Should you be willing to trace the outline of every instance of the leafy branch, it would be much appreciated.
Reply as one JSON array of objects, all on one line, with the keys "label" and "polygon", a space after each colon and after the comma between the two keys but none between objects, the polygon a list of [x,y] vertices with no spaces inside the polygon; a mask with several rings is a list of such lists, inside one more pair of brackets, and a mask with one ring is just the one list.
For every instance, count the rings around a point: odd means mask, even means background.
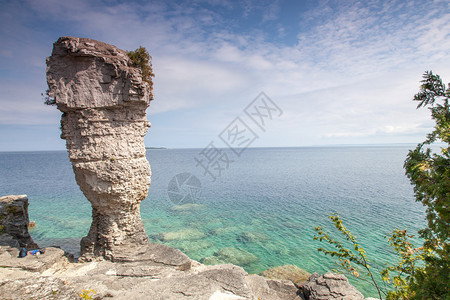
[{"label": "leafy branch", "polygon": [[[435,124],[433,131],[427,135],[426,140],[409,152],[404,164],[405,172],[414,188],[416,201],[421,202],[426,208],[427,227],[419,231],[419,235],[424,241],[422,247],[416,247],[409,241],[413,236],[407,234],[406,230],[395,229],[388,237],[388,241],[399,258],[395,265],[387,265],[385,269],[379,272],[386,288],[382,290],[375,280],[363,248],[358,244],[356,239],[343,224],[339,216],[335,214],[329,216],[335,226],[351,245],[352,250],[348,249],[340,242],[332,238],[320,227],[316,227],[317,236],[313,236],[315,240],[325,241],[334,246],[336,250],[317,249],[325,254],[338,257],[343,269],[359,278],[359,274],[351,263],[364,267],[373,284],[377,289],[380,299],[382,293],[389,299],[450,299],[450,246],[449,242],[450,228],[450,89],[445,86],[439,76],[429,71],[424,73],[420,90],[414,97],[414,101],[419,101],[417,108],[428,106],[431,113],[431,117]],[[436,142],[445,143],[446,147],[440,147],[440,153],[425,147]]]},{"label": "leafy branch", "polygon": [[332,257],[337,256],[339,259],[341,267],[356,277],[360,277],[359,272],[353,267],[352,262],[362,267],[367,271],[367,275],[370,279],[369,281],[377,290],[380,299],[382,299],[382,293],[386,295],[387,293],[380,288],[375,279],[372,272],[366,256],[366,252],[358,243],[356,238],[344,225],[341,218],[336,214],[332,214],[328,218],[333,221],[335,227],[344,237],[348,241],[349,241],[353,249],[346,248],[341,242],[333,238],[320,226],[315,228],[317,235],[314,236],[314,240],[325,241],[334,246],[335,250],[328,250],[321,247],[316,250]]}]

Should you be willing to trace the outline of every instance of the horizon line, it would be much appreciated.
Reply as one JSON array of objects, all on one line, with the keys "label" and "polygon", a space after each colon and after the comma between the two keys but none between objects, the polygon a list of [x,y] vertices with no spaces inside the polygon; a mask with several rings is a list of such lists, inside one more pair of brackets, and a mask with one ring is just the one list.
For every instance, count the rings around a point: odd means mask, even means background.
[{"label": "horizon line", "polygon": [[[370,146],[374,147],[387,146],[398,146],[417,145],[420,143],[404,142],[397,143],[371,143],[363,144],[365,143],[357,144],[323,144],[325,145],[318,144],[314,145],[292,146],[270,146],[248,147],[244,149],[265,149],[288,148],[321,148],[344,147],[359,147]],[[151,146],[145,146],[145,150],[188,150],[203,149],[206,147],[171,147],[157,146],[159,147]],[[65,149],[57,149],[59,150],[52,149],[47,150],[0,150],[0,153],[28,152],[57,152],[68,151]],[[228,149],[231,147],[217,147],[217,149]],[[445,144],[441,142],[437,142],[436,145],[441,144]],[[239,147],[234,148],[235,149],[243,149]]]}]

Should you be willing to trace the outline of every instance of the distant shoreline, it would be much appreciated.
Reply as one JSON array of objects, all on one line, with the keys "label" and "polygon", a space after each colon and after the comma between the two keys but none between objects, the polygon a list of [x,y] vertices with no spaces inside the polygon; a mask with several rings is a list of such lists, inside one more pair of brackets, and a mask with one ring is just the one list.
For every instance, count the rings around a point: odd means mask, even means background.
[{"label": "distant shoreline", "polygon": [[[334,144],[320,145],[298,146],[285,146],[263,147],[249,147],[246,149],[287,149],[310,148],[344,148],[373,147],[411,147],[413,150],[417,145],[419,143],[389,143],[383,144]],[[0,150],[0,153],[14,153],[47,152],[66,152],[66,149],[54,149],[52,150]],[[189,150],[204,149],[202,148],[192,148],[188,147],[184,148],[177,148],[155,147],[145,147],[145,149],[152,150],[182,150],[184,149]],[[435,143],[434,146],[444,145],[444,143]],[[226,147],[219,147],[219,149],[226,149]]]}]

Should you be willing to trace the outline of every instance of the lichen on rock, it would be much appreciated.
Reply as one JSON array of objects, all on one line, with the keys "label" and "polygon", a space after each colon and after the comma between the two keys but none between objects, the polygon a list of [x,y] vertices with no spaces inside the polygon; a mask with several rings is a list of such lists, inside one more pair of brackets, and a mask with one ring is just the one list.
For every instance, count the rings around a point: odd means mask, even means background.
[{"label": "lichen on rock", "polygon": [[53,97],[58,109],[63,113],[61,121],[62,134],[61,138],[66,140],[66,146],[73,168],[78,185],[91,204],[93,221],[88,236],[83,239],[81,245],[81,258],[87,260],[98,257],[114,260],[114,252],[124,253],[126,249],[131,256],[135,252],[142,252],[141,248],[149,243],[139,212],[140,202],[146,198],[149,189],[151,172],[145,153],[144,137],[150,125],[146,117],[146,110],[153,98],[151,86],[142,80],[141,71],[133,66],[126,52],[108,44],[85,38],[61,37],[54,44],[52,55],[47,59],[47,80],[49,88],[48,96]]}]

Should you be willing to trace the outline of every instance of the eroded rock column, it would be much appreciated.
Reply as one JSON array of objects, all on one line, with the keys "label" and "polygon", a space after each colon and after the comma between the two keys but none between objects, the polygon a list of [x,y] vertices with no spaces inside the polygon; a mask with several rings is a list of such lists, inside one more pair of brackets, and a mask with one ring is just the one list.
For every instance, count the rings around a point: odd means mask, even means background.
[{"label": "eroded rock column", "polygon": [[101,42],[85,38],[61,37],[54,45],[52,55],[47,60],[47,80],[49,88],[49,96],[55,98],[57,108],[63,113],[61,121],[62,134],[61,138],[66,140],[66,146],[75,174],[76,180],[85,196],[91,202],[93,220],[88,236],[82,239],[81,246],[82,259],[89,260],[96,256],[112,260],[137,253],[150,244],[140,216],[140,202],[147,197],[151,173],[149,164],[145,157],[144,137],[150,125],[146,117],[146,109],[153,98],[151,88],[147,82],[142,81],[140,70],[133,67],[125,51]]}]

